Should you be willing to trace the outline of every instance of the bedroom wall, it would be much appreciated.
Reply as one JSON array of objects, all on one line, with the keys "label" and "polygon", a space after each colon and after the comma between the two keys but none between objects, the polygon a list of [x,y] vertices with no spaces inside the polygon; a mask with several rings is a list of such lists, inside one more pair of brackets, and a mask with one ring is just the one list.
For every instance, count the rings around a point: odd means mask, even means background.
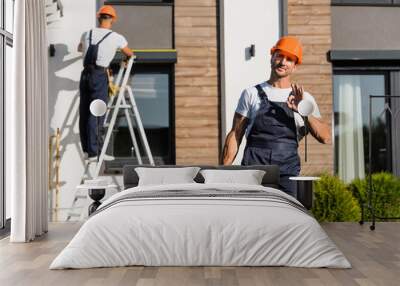
[{"label": "bedroom wall", "polygon": [[[77,47],[82,33],[87,30],[95,26],[96,0],[87,1],[63,0],[63,17],[52,17],[52,22],[48,23],[48,43],[54,45],[56,51],[54,57],[49,57],[49,101],[48,105],[49,111],[49,133],[54,134],[57,128],[61,128],[61,158],[60,173],[61,189],[59,193],[57,220],[64,221],[71,206],[76,190],[76,186],[80,184],[81,178],[84,172],[84,163],[80,144],[78,122],[78,114],[79,98],[78,89],[80,74],[82,67],[82,59],[81,54],[77,52]],[[49,195],[53,197],[52,205],[55,206],[55,191],[51,191]],[[88,202],[81,201],[79,205],[86,209]],[[52,219],[56,219],[55,212]]]}]

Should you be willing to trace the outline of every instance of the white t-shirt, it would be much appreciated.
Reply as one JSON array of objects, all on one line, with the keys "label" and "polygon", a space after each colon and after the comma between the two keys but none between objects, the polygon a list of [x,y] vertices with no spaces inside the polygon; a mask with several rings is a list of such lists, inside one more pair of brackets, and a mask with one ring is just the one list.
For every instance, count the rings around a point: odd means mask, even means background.
[{"label": "white t-shirt", "polygon": [[[100,43],[98,50],[98,57],[96,63],[98,66],[107,67],[109,66],[116,53],[117,49],[121,49],[126,47],[128,43],[125,37],[113,31],[104,41]],[[92,44],[96,44],[108,33],[112,30],[103,28],[93,28],[92,31]],[[87,50],[89,46],[89,40],[90,30],[82,34],[81,38],[81,42],[83,46],[83,54],[86,55]]]},{"label": "white t-shirt", "polygon": [[[239,100],[236,112],[249,119],[249,123],[246,130],[246,137],[248,136],[251,129],[253,125],[258,111],[260,107],[261,102],[256,87],[254,86],[243,91]],[[292,90],[291,88],[287,88],[283,89],[274,87],[266,82],[262,82],[261,86],[266,94],[269,101],[274,102],[286,102],[289,95]],[[319,118],[321,117],[319,109],[317,104],[313,96],[307,92],[304,91],[303,98],[311,101],[314,105],[314,110],[312,116]],[[295,123],[298,131],[304,124],[303,118],[296,111],[294,114],[295,119]],[[298,136],[300,140],[300,136],[298,135]]]}]

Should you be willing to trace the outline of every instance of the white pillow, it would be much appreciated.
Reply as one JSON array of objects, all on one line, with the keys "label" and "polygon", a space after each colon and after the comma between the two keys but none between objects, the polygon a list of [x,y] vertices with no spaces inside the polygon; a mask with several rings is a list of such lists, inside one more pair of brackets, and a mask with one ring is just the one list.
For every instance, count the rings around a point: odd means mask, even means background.
[{"label": "white pillow", "polygon": [[208,169],[200,171],[200,172],[204,178],[206,183],[233,183],[242,184],[257,185],[261,185],[264,176],[266,172],[261,170],[219,170]]},{"label": "white pillow", "polygon": [[154,185],[177,184],[191,183],[195,183],[194,179],[201,168],[197,167],[167,168],[154,168],[138,167],[134,169],[138,173],[139,179],[138,186]]}]

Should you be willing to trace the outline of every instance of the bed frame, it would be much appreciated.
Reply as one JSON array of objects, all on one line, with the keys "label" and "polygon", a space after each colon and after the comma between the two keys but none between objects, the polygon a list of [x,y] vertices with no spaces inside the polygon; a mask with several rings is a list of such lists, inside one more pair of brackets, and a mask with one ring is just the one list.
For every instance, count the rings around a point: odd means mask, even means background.
[{"label": "bed frame", "polygon": [[[202,169],[207,169],[230,170],[262,170],[267,171],[263,178],[262,183],[263,186],[275,188],[279,189],[279,180],[280,176],[279,167],[275,165],[271,165],[239,166],[235,165],[227,166],[217,166],[195,165],[164,165],[160,166],[142,165],[125,165],[123,168],[123,177],[124,189],[135,187],[138,185],[139,178],[135,170],[136,167],[142,167],[155,168],[153,167],[162,168],[172,168],[191,167],[196,166]],[[198,173],[194,180],[199,183],[204,183],[204,179],[200,173]]]}]

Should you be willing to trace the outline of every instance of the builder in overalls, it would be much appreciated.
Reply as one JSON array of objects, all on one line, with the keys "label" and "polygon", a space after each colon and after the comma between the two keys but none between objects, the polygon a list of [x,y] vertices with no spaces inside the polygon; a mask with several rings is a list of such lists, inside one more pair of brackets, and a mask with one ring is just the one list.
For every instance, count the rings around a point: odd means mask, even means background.
[{"label": "builder in overalls", "polygon": [[247,141],[241,165],[278,165],[280,169],[280,186],[283,191],[295,197],[297,196],[296,183],[288,178],[292,176],[298,176],[300,172],[300,159],[298,153],[298,143],[304,134],[304,119],[297,113],[298,104],[303,98],[311,101],[314,106],[314,111],[308,118],[308,128],[310,132],[320,143],[329,144],[331,140],[331,134],[330,127],[322,121],[318,106],[313,96],[303,90],[303,87],[292,83],[290,77],[302,60],[302,47],[298,38],[286,36],[281,38],[271,50],[271,74],[269,80],[243,91],[234,116],[232,129],[227,136],[223,152],[223,165],[230,165],[234,161],[244,134],[246,134]]},{"label": "builder in overalls", "polygon": [[[96,119],[91,113],[89,109],[91,102],[96,99],[100,99],[107,103],[108,99],[108,75],[107,70],[118,49],[124,54],[129,57],[133,55],[132,51],[127,45],[127,40],[121,35],[111,30],[112,25],[116,20],[117,16],[113,7],[109,5],[105,5],[100,8],[97,15],[99,26],[83,34],[77,50],[84,53],[84,68],[81,74],[80,85],[80,105],[79,109],[80,117],[79,124],[80,136],[82,148],[87,158],[96,158],[98,149],[102,147],[97,145]],[[113,157],[105,155],[105,160],[109,160]],[[104,117],[99,121],[103,125]]]}]

